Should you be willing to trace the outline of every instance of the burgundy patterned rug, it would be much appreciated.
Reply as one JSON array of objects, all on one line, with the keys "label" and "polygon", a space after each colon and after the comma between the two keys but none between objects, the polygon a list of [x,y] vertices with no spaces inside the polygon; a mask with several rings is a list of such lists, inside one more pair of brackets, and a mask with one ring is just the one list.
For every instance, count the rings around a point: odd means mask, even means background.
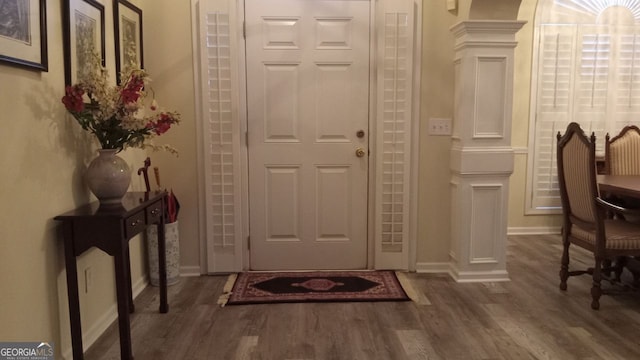
[{"label": "burgundy patterned rug", "polygon": [[394,271],[316,271],[312,272],[243,272],[238,275],[228,299],[227,305],[291,302],[341,302],[364,301],[405,301],[409,299],[399,282]]}]

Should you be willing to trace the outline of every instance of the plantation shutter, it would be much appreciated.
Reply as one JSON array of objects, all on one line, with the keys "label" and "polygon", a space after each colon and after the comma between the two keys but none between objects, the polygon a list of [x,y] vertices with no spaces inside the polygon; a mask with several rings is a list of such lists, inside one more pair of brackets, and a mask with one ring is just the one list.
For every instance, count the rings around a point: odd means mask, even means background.
[{"label": "plantation shutter", "polygon": [[533,171],[533,180],[532,207],[538,209],[560,207],[559,188],[557,179],[555,141],[557,132],[565,129],[571,118],[572,96],[572,88],[575,64],[575,58],[576,26],[542,26],[540,30],[536,103],[535,125],[535,165]]},{"label": "plantation shutter", "polygon": [[614,129],[620,129],[629,124],[640,126],[640,29],[637,27],[625,27],[619,38],[618,54],[615,66],[617,70],[617,75],[615,79],[616,89],[616,93],[614,105],[615,109],[614,119],[615,119]]},{"label": "plantation shutter", "polygon": [[614,136],[627,124],[640,124],[640,49],[640,36],[636,35],[634,27],[613,27],[590,25],[540,25],[535,108],[535,138],[531,198],[531,208],[535,210],[560,209],[560,196],[557,178],[556,157],[556,135],[558,131],[563,132],[570,121],[578,122],[588,135],[594,132],[597,140],[596,147],[597,155],[603,156],[605,136],[607,132]]},{"label": "plantation shutter", "polygon": [[615,69],[611,68],[612,39],[608,29],[604,27],[586,26],[579,26],[578,31],[579,49],[577,49],[579,56],[579,62],[576,75],[576,82],[574,86],[575,106],[572,121],[578,122],[587,134],[595,133],[597,141],[596,146],[596,153],[602,155],[604,151],[604,137],[607,130],[608,108],[608,100],[613,92],[610,91],[609,84],[612,83],[611,72]]},{"label": "plantation shutter", "polygon": [[377,54],[376,61],[378,66],[376,128],[377,133],[376,164],[376,184],[381,191],[376,191],[376,268],[408,268],[409,206],[411,202],[409,197],[411,153],[412,94],[414,25],[413,1],[405,0],[388,0],[382,2],[379,23],[381,25],[377,40]]},{"label": "plantation shutter", "polygon": [[236,44],[234,18],[229,12],[230,7],[221,11],[215,11],[209,8],[199,10],[200,46],[200,70],[201,106],[203,125],[204,165],[205,187],[204,191],[205,201],[208,273],[225,272],[241,270],[241,252],[239,244],[242,244],[241,204],[240,181],[241,176],[239,126],[237,89],[233,88],[237,81],[237,58],[231,44]]}]

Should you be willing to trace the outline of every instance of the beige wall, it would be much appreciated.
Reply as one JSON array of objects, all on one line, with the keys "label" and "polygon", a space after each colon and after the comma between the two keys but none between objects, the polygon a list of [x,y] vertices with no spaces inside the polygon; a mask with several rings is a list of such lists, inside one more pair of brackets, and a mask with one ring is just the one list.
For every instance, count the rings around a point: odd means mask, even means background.
[{"label": "beige wall", "polygon": [[173,190],[181,206],[179,216],[180,249],[181,265],[184,270],[200,273],[200,263],[198,205],[197,153],[197,125],[195,111],[195,98],[192,47],[191,1],[146,0],[144,28],[145,68],[150,72],[156,98],[162,106],[168,109],[176,109],[182,116],[182,123],[155,142],[160,143],[167,142],[179,150],[179,157],[160,152],[150,154],[152,166],[158,166],[160,173],[162,186]]},{"label": "beige wall", "polygon": [[531,68],[532,64],[534,20],[535,12],[538,0],[522,0],[517,18],[528,22],[516,35],[518,45],[515,52],[514,86],[515,87],[512,130],[512,144],[515,149],[527,150],[516,154],[514,172],[510,180],[509,216],[508,223],[513,232],[520,229],[537,228],[559,229],[561,222],[561,215],[525,215],[525,210],[527,171],[528,149],[529,143]]},{"label": "beige wall", "polygon": [[[46,341],[55,343],[56,358],[60,358],[61,350],[70,346],[63,250],[57,224],[51,218],[93,199],[81,178],[97,147],[66,112],[60,100],[64,93],[64,70],[62,43],[61,2],[47,2],[47,20],[49,72],[39,72],[0,64],[0,110],[2,126],[0,133],[0,165],[3,169],[0,178],[1,197],[4,205],[0,207],[0,218],[4,224],[0,228],[0,341]],[[81,276],[87,267],[92,268],[94,286],[88,294],[83,293],[84,279],[80,278],[80,301],[83,330],[87,333],[98,329],[100,321],[115,304],[113,265],[112,258],[93,248],[78,258],[78,270]],[[111,0],[104,0],[106,16],[106,33],[107,65],[113,77],[115,65]],[[144,278],[143,242],[138,238],[131,241],[133,284],[139,284]],[[142,151],[128,151],[122,155],[132,168],[138,168],[145,156]],[[142,183],[135,178],[132,184],[133,189],[141,189]]]},{"label": "beige wall", "polygon": [[[53,216],[90,201],[91,196],[83,182],[82,175],[96,147],[65,112],[60,100],[64,84],[62,45],[61,2],[48,2],[49,72],[44,73],[0,65],[2,129],[0,133],[0,156],[3,172],[0,181],[4,206],[0,207],[0,215],[5,225],[0,228],[0,337],[3,341],[50,341],[55,343],[58,352],[69,345],[65,276],[61,242]],[[143,9],[144,25],[145,67],[150,71],[156,96],[163,108],[178,110],[182,115],[183,123],[156,141],[170,143],[181,151],[177,158],[165,153],[151,153],[152,165],[160,167],[162,186],[173,189],[181,203],[180,222],[181,264],[185,270],[198,272],[201,264],[199,237],[197,159],[197,125],[195,116],[190,1],[139,0],[133,2]],[[423,2],[423,45],[420,152],[417,261],[425,263],[442,263],[448,261],[450,229],[449,170],[450,137],[428,136],[426,123],[430,117],[451,117],[453,113],[453,38],[449,30],[452,25],[470,17],[471,0],[460,0],[458,11],[448,12],[444,0]],[[536,0],[523,0],[517,19],[530,21],[519,33],[516,60],[513,136],[513,147],[524,150],[528,147],[530,77],[533,16]],[[82,294],[81,303],[84,331],[95,328],[115,303],[112,260],[97,249],[80,256],[78,268],[81,276],[86,266],[92,266],[95,288],[88,294]],[[515,171],[511,179],[509,226],[513,228],[559,226],[558,216],[524,216],[524,205],[527,153],[523,151],[516,156]],[[108,68],[114,70],[112,0],[101,0],[105,6]],[[131,242],[135,284],[144,277],[144,241],[137,239]],[[127,151],[123,156],[136,170],[146,155],[139,151]],[[143,189],[142,181],[134,175],[133,189]],[[489,7],[492,1],[480,0]]]},{"label": "beige wall", "polygon": [[448,262],[450,230],[450,175],[449,168],[451,141],[450,137],[428,135],[428,118],[453,118],[454,71],[453,66],[453,36],[448,28],[457,22],[456,12],[447,12],[446,1],[425,1],[423,5],[423,23],[421,111],[420,155],[418,221],[417,259],[418,263]]}]

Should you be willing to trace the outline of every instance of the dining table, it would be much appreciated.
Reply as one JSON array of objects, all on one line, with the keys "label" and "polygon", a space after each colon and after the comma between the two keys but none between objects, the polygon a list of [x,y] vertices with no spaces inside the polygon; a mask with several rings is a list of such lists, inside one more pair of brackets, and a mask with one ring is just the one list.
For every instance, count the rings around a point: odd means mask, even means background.
[{"label": "dining table", "polygon": [[601,194],[607,194],[634,198],[640,200],[640,175],[596,175],[599,190]]}]

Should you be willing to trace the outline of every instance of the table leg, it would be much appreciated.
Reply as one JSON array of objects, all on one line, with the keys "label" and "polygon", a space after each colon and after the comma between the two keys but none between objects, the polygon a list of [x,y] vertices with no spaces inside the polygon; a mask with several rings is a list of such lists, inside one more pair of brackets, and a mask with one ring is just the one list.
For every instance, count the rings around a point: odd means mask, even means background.
[{"label": "table leg", "polygon": [[121,360],[128,360],[133,359],[132,350],[130,324],[129,301],[129,292],[127,289],[128,285],[130,290],[128,278],[130,278],[130,274],[127,272],[127,268],[126,259],[127,261],[126,251],[123,246],[121,253],[114,256],[116,280],[117,301],[118,311],[118,317],[120,341],[121,355]]},{"label": "table leg", "polygon": [[65,222],[63,231],[65,260],[67,284],[70,324],[72,345],[73,359],[78,360],[83,360],[83,351],[82,334],[80,314],[77,273],[77,265],[74,252],[74,248],[72,224]]},{"label": "table leg", "polygon": [[130,256],[130,252],[128,243],[127,241],[127,245],[125,247],[125,254],[126,258],[125,261],[127,268],[127,274],[128,274],[127,278],[128,286],[127,284],[128,294],[129,306],[129,310],[130,314],[135,312],[135,307],[133,297],[132,288],[131,269]]},{"label": "table leg", "polygon": [[166,252],[165,229],[164,222],[162,219],[158,225],[158,246],[159,276],[160,298],[160,313],[168,313],[167,288],[166,258]]}]

